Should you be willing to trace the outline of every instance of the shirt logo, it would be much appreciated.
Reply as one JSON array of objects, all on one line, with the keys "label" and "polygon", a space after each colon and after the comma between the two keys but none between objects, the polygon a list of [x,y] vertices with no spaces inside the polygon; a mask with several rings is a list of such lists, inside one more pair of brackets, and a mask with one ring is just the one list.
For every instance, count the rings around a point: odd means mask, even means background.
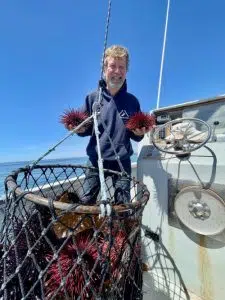
[{"label": "shirt logo", "polygon": [[127,110],[121,110],[119,114],[122,119],[129,119],[129,116],[127,112],[125,111]]}]

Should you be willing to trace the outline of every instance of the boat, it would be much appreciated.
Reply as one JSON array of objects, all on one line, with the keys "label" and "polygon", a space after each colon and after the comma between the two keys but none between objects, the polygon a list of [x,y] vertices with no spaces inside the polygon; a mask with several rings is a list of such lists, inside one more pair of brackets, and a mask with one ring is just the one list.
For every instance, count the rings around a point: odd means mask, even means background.
[{"label": "boat", "polygon": [[[142,220],[144,229],[143,240],[143,258],[149,267],[144,276],[144,299],[162,300],[166,299],[221,300],[225,299],[225,289],[223,277],[225,266],[224,258],[225,250],[225,160],[224,152],[225,146],[225,94],[217,97],[189,102],[177,105],[159,108],[153,111],[159,126],[158,135],[160,142],[157,144],[157,136],[147,134],[139,145],[137,169],[137,178],[147,185],[150,195],[150,199],[144,211]],[[206,122],[206,131],[211,130],[210,134],[196,144],[189,142],[192,147],[187,148],[186,141],[176,149],[175,145],[167,144],[167,137],[171,135],[171,128],[183,121],[187,124],[200,121],[198,127],[205,126],[201,121]]]}]

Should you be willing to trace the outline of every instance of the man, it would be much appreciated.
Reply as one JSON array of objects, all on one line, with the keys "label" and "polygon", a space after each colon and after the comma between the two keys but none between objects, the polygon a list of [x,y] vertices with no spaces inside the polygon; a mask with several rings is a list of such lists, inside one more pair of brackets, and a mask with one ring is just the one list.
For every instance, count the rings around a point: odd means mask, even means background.
[{"label": "man", "polygon": [[[129,54],[126,48],[115,45],[108,48],[105,53],[104,66],[104,79],[102,82],[102,98],[100,106],[100,114],[98,118],[98,123],[101,152],[104,168],[116,171],[121,171],[113,148],[108,137],[109,134],[118,156],[125,171],[128,175],[131,175],[131,157],[133,151],[130,139],[139,142],[147,131],[146,128],[138,129],[131,131],[125,128],[126,121],[135,113],[140,111],[140,105],[135,96],[127,92],[126,76],[129,64]],[[94,204],[100,189],[100,183],[98,170],[88,169],[83,187],[84,193],[81,200],[83,204]],[[125,174],[121,176],[111,176],[115,190],[115,201],[118,203],[130,201],[130,179]],[[86,130],[82,128],[77,132],[79,136],[86,136],[91,135],[89,143],[87,147],[87,154],[89,157],[89,165],[98,168],[98,157],[96,144],[96,138],[93,132],[93,127]],[[93,103],[98,101],[99,97],[98,90],[87,96],[85,102],[84,109],[90,116],[93,112]]]}]

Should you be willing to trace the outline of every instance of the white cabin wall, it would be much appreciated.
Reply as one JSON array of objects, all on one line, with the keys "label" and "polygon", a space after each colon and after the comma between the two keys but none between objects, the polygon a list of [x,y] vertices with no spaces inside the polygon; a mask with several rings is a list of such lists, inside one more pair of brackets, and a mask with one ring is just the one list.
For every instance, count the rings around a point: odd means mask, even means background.
[{"label": "white cabin wall", "polygon": [[[161,237],[162,245],[155,243],[150,239],[144,237],[144,255],[152,274],[151,279],[154,283],[151,287],[154,292],[150,292],[148,299],[156,300],[173,299],[189,299],[182,288],[182,280],[187,289],[203,299],[210,300],[225,300],[225,294],[224,274],[225,270],[225,235],[218,238],[224,242],[196,234],[186,228],[179,228],[169,225],[168,212],[168,178],[177,178],[179,169],[179,178],[196,181],[200,179],[205,182],[212,180],[216,183],[225,184],[225,143],[211,143],[207,145],[211,150],[204,148],[199,149],[192,154],[190,161],[196,171],[194,171],[189,162],[181,161],[173,157],[163,155],[156,150],[152,151],[152,145],[149,145],[149,137],[146,136],[139,147],[139,153],[137,173],[138,180],[143,181],[147,186],[150,192],[150,199],[144,211],[143,218],[143,224],[149,227],[152,231],[161,232]],[[161,257],[161,261],[159,261],[153,266],[154,259],[157,255]],[[176,289],[178,284],[181,284],[179,291],[178,295],[173,295]],[[216,152],[216,161],[212,154]],[[158,280],[162,284],[157,284]],[[174,266],[173,263],[175,263],[177,270]]]}]

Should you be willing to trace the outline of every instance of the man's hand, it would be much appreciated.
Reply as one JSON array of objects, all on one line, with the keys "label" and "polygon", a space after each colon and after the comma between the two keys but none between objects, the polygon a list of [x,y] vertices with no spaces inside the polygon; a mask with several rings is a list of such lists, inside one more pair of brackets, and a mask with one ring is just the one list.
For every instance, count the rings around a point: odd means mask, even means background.
[{"label": "man's hand", "polygon": [[134,130],[132,130],[133,133],[138,136],[142,136],[149,131],[145,128],[147,127],[143,127],[141,128],[137,128]]},{"label": "man's hand", "polygon": [[[86,131],[86,127],[82,126],[84,127],[81,127],[78,131],[77,129],[76,133],[84,133]],[[68,125],[68,129],[71,131],[75,128],[71,125]]]},{"label": "man's hand", "polygon": [[148,132],[152,129],[153,129],[157,126],[153,125],[151,129],[147,129],[146,127],[138,128],[137,128],[134,130],[132,130],[133,133],[138,136],[142,136]]}]

